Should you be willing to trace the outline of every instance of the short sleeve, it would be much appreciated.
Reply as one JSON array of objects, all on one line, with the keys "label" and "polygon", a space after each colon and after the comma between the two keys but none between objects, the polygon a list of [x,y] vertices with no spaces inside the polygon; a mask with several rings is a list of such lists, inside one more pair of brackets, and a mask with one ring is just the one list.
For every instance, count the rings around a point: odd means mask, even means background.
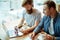
[{"label": "short sleeve", "polygon": [[20,18],[24,18],[24,17],[26,10],[25,9],[21,9],[18,14],[19,19]]},{"label": "short sleeve", "polygon": [[37,12],[36,20],[34,21],[40,21],[41,19],[41,13],[39,12]]}]

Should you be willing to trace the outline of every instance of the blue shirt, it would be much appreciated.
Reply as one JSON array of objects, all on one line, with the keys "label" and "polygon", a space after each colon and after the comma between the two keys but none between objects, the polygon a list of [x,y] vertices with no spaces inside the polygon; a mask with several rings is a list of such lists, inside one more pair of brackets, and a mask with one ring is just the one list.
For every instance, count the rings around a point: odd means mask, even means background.
[{"label": "blue shirt", "polygon": [[[34,32],[37,33],[43,28],[44,28],[44,31],[49,34],[49,29],[48,28],[50,27],[50,23],[51,19],[49,16],[44,16],[40,23],[39,24],[35,29]],[[58,12],[57,15],[54,19],[53,22],[54,20],[53,24],[54,32],[54,36],[57,37],[56,40],[60,40],[60,14]]]}]

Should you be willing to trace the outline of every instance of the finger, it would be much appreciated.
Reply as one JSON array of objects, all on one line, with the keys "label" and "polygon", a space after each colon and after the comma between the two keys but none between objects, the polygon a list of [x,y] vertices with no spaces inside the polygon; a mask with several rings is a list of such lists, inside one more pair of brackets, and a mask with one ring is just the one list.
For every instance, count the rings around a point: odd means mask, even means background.
[{"label": "finger", "polygon": [[31,34],[31,38],[33,38],[33,34]]}]

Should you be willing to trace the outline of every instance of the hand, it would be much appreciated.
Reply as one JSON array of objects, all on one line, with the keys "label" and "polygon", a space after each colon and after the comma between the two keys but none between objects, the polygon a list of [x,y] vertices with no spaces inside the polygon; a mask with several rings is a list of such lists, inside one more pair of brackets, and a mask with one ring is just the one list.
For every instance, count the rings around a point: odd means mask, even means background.
[{"label": "hand", "polygon": [[33,38],[35,37],[35,32],[34,32],[30,35],[32,39]]},{"label": "hand", "polygon": [[53,40],[53,36],[47,34],[46,37],[47,40]]},{"label": "hand", "polygon": [[28,32],[28,30],[25,30],[21,29],[20,31],[25,34],[29,33]]}]

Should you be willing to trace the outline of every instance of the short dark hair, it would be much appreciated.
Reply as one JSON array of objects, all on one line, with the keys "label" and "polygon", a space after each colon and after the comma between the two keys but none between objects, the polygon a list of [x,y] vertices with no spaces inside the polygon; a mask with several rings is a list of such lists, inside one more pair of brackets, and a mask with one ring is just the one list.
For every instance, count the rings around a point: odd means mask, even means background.
[{"label": "short dark hair", "polygon": [[33,0],[23,0],[22,7],[24,7],[24,5],[28,4],[32,5],[33,4]]},{"label": "short dark hair", "polygon": [[55,9],[56,9],[56,5],[54,1],[47,1],[43,4],[46,4],[50,10],[51,6],[52,7]]}]

